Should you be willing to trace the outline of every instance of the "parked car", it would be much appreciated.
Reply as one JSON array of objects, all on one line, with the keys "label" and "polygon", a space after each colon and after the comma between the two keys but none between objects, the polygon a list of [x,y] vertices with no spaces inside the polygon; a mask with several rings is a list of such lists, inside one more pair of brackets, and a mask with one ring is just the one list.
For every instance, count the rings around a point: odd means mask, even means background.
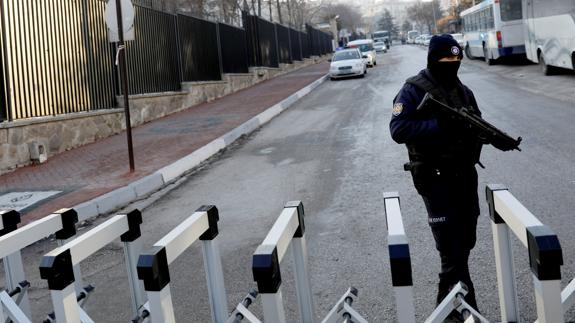
[{"label": "parked car", "polygon": [[458,43],[461,48],[465,48],[465,42],[463,34],[459,33],[454,33],[456,34],[451,34],[451,35]]},{"label": "parked car", "polygon": [[415,44],[420,45],[422,44],[422,40],[424,39],[425,35],[421,35],[415,38]]},{"label": "parked car", "polygon": [[372,39],[360,39],[362,40],[357,40],[349,42],[347,45],[348,48],[358,48],[360,51],[362,55],[367,56],[367,61],[368,67],[372,67],[376,65],[377,65],[376,56],[376,52],[373,46],[373,42],[374,43]]},{"label": "parked car", "polygon": [[387,52],[387,48],[386,44],[382,41],[376,41],[373,46],[377,53],[378,52],[382,52],[386,53]]},{"label": "parked car", "polygon": [[434,36],[431,35],[425,35],[423,39],[422,40],[422,45],[427,46],[429,46],[431,38]]},{"label": "parked car", "polygon": [[367,72],[367,63],[366,65],[367,56],[362,54],[358,48],[352,48],[339,51],[333,54],[331,61],[330,69],[329,73],[331,80],[338,78],[354,76],[358,76],[363,77]]}]

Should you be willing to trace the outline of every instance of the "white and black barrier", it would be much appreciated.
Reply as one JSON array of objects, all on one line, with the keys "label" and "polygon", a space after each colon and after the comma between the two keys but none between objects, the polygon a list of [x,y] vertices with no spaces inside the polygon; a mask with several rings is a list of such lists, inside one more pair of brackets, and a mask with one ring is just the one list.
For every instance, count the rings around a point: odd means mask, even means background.
[{"label": "white and black barrier", "polygon": [[[54,234],[59,245],[76,234],[76,224],[78,220],[77,212],[72,209],[62,209],[52,214],[19,228],[16,227],[20,222],[20,213],[13,210],[0,210],[1,223],[0,236],[0,256],[3,260],[7,290],[0,292],[0,301],[2,308],[0,312],[0,323],[9,320],[18,323],[31,322],[31,313],[27,290],[30,285],[26,280],[21,253],[22,249],[47,237]],[[77,265],[73,270],[79,278],[76,288],[82,291],[80,270]]]},{"label": "white and black barrier", "polygon": [[261,245],[257,248],[253,256],[252,268],[254,279],[258,287],[258,291],[262,301],[264,318],[264,322],[285,323],[286,319],[281,290],[281,278],[280,265],[290,245],[294,262],[296,289],[301,321],[307,323],[314,322],[314,309],[308,267],[307,250],[306,246],[303,204],[299,201],[288,202]]},{"label": "white and black barrier", "polygon": [[390,260],[391,273],[397,311],[397,318],[399,323],[415,323],[415,313],[413,293],[413,287],[411,261],[408,240],[406,236],[402,219],[400,207],[400,200],[397,192],[389,192],[383,194],[388,235],[388,248]]},{"label": "white and black barrier", "polygon": [[213,322],[218,323],[225,323],[228,319],[227,298],[224,283],[223,271],[217,242],[219,214],[216,207],[210,205],[199,208],[192,215],[153,245],[153,248],[139,257],[137,268],[138,276],[143,282],[148,296],[148,302],[144,307],[139,316],[142,321],[150,319],[152,323],[170,323],[175,322],[175,318],[170,289],[170,282],[169,265],[193,244],[198,240],[202,241],[203,252],[205,269]]},{"label": "white and black barrier", "polygon": [[54,309],[55,318],[58,323],[94,322],[86,312],[79,306],[79,302],[83,301],[87,295],[78,295],[74,287],[75,275],[73,268],[78,265],[84,260],[108,244],[119,238],[124,244],[124,250],[132,301],[132,308],[133,316],[137,315],[139,309],[145,301],[145,297],[136,273],[137,258],[142,249],[140,224],[142,224],[142,217],[140,211],[135,210],[125,214],[117,215],[113,217],[82,235],[53,250],[43,257],[40,267],[40,277],[46,279],[50,290]]},{"label": "white and black barrier", "polygon": [[564,300],[561,291],[561,272],[560,268],[563,263],[562,250],[558,238],[548,227],[544,225],[511,194],[506,187],[499,185],[487,185],[486,190],[486,196],[489,207],[489,213],[492,220],[493,239],[494,243],[499,297],[501,306],[501,321],[506,322],[519,322],[519,313],[511,244],[511,232],[517,237],[524,247],[528,248],[530,266],[532,271],[538,319],[539,323],[564,322],[564,310],[573,304],[573,291],[575,285],[572,281],[566,289]]}]

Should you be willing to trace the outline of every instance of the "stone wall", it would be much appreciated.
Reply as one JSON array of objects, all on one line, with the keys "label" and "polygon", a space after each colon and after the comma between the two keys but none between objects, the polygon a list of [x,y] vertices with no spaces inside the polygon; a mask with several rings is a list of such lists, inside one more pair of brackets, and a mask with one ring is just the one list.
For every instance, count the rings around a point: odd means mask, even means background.
[{"label": "stone wall", "polygon": [[[122,97],[117,97],[118,108],[91,112],[76,113],[51,117],[45,117],[0,123],[0,175],[19,167],[31,164],[30,144],[36,144],[44,147],[48,158],[64,151],[72,149],[118,133],[125,129]],[[205,102],[208,102],[293,70],[320,62],[325,58],[316,57],[292,64],[283,64],[278,68],[251,68],[250,73],[242,74],[223,74],[223,81],[207,82],[190,82],[182,83],[182,91],[130,96],[130,106],[131,122],[134,127]]]}]

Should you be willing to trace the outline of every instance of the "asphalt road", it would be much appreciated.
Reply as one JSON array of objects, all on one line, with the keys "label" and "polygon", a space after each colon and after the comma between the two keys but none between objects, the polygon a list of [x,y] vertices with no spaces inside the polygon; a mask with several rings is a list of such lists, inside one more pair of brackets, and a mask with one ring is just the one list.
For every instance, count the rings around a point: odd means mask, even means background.
[{"label": "asphalt road", "polygon": [[[144,211],[144,241],[148,247],[168,232],[203,204],[215,204],[220,211],[220,246],[230,309],[254,286],[251,271],[251,256],[288,200],[302,200],[305,206],[310,268],[317,317],[323,317],[350,285],[359,289],[359,299],[353,306],[371,322],[396,322],[388,257],[382,192],[395,191],[400,193],[403,218],[411,248],[417,321],[423,321],[434,308],[439,259],[426,220],[424,205],[412,185],[410,175],[401,168],[407,158],[406,149],[392,141],[388,128],[393,98],[406,78],[418,72],[425,65],[426,51],[416,46],[395,46],[387,53],[379,56],[377,67],[370,69],[366,78],[327,82],[260,130],[239,142],[206,165]],[[461,79],[474,91],[485,118],[510,134],[523,136],[522,152],[500,152],[488,146],[484,150],[482,161],[487,168],[479,170],[482,214],[479,222],[477,247],[472,251],[471,270],[479,297],[479,307],[488,320],[499,321],[499,315],[491,232],[484,195],[485,183],[502,183],[542,221],[558,234],[563,248],[563,287],[575,275],[574,200],[575,186],[575,109],[573,102],[561,101],[516,87],[513,82],[497,76],[480,61],[465,61],[460,72]],[[97,322],[126,322],[129,318],[129,299],[120,243],[104,249],[83,264],[85,279],[97,287],[86,309]],[[171,269],[173,298],[179,322],[210,322],[201,247],[196,246],[179,258]],[[515,254],[522,320],[534,322],[536,310],[526,250],[516,244]],[[290,259],[286,259],[282,272],[284,296],[289,322],[296,322],[298,316]],[[35,288],[30,292],[38,309],[35,322],[49,309],[49,295],[43,290]],[[38,258],[54,244],[43,243],[26,250],[27,262]],[[29,275],[34,279],[37,266],[30,266]],[[571,310],[565,318],[575,321],[575,312]],[[262,313],[257,303],[253,308],[256,313]]]}]

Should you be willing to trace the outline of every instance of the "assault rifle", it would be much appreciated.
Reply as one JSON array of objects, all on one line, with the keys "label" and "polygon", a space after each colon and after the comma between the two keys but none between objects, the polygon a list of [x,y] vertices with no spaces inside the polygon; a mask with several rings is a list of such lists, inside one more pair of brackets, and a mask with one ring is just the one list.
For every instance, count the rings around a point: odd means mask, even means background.
[{"label": "assault rifle", "polygon": [[428,93],[424,97],[421,103],[417,108],[418,114],[427,115],[431,113],[452,119],[459,120],[463,122],[473,130],[481,140],[492,145],[496,148],[503,151],[516,150],[514,149],[521,151],[519,145],[522,140],[521,137],[514,139],[505,133],[470,111],[464,107],[457,109],[449,106],[435,99]]}]

